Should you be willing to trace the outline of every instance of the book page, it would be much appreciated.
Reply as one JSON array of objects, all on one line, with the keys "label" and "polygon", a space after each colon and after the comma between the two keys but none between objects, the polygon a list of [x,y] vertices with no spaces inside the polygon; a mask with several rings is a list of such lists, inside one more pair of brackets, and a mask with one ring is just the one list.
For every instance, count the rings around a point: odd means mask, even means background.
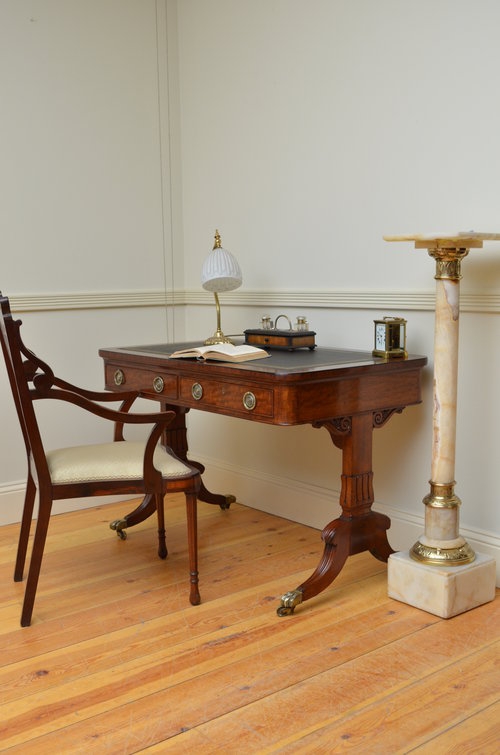
[{"label": "book page", "polygon": [[256,358],[269,356],[268,352],[260,348],[245,344],[236,346],[232,344],[224,343],[223,344],[207,345],[185,349],[173,352],[169,358],[204,358],[227,359],[227,361],[237,361],[244,358]]}]

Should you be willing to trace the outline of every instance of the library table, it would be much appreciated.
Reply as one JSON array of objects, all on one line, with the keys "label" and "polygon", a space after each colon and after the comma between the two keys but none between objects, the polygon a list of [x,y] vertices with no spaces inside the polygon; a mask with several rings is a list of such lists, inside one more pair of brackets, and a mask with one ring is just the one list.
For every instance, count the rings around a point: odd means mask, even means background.
[{"label": "library table", "polygon": [[[294,425],[307,424],[328,430],[334,445],[342,451],[341,491],[340,495],[341,515],[326,525],[322,532],[324,550],[318,566],[305,582],[282,596],[278,615],[292,614],[296,606],[323,591],[340,572],[348,556],[368,550],[381,561],[387,561],[393,551],[386,536],[391,521],[385,515],[372,511],[373,500],[372,439],[373,430],[384,425],[393,414],[421,401],[421,372],[427,361],[427,357],[411,355],[404,359],[385,360],[373,357],[371,352],[332,348],[321,348],[291,351],[272,351],[270,357],[241,363],[170,358],[171,352],[197,344],[180,344],[158,344],[100,349],[99,353],[104,362],[106,388],[114,391],[138,389],[143,397],[159,401],[163,410],[174,410],[176,417],[166,431],[165,441],[181,459],[204,471],[203,465],[189,459],[185,417],[189,410],[196,409],[271,425]],[[119,533],[154,513],[154,502],[146,498],[137,509],[112,525]],[[202,484],[199,499],[227,509],[235,497],[211,493]]]}]

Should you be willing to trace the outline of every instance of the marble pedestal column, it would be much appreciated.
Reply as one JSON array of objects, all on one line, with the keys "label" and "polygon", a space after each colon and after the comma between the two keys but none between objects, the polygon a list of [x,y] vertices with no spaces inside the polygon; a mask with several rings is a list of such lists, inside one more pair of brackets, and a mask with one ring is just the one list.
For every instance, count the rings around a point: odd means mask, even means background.
[{"label": "marble pedestal column", "polygon": [[492,600],[495,595],[496,565],[494,559],[475,553],[459,532],[459,518],[460,500],[455,494],[455,460],[460,283],[461,275],[461,262],[471,248],[482,248],[484,239],[500,239],[500,234],[467,233],[454,236],[407,236],[385,237],[386,241],[414,241],[416,248],[426,248],[436,263],[436,291],[433,402],[433,428],[430,491],[423,501],[425,505],[425,531],[408,553],[396,553],[389,558],[388,587],[390,596],[445,618],[450,617]]}]

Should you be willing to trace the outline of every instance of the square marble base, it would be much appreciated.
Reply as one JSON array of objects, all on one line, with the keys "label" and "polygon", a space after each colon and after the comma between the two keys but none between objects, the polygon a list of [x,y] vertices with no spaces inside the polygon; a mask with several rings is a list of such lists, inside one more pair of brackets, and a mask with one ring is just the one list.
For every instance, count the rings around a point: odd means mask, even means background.
[{"label": "square marble base", "polygon": [[496,568],[495,559],[478,553],[472,563],[462,566],[437,566],[421,563],[411,558],[408,552],[398,552],[390,556],[388,563],[388,593],[390,597],[444,618],[449,618],[493,600],[495,596]]}]

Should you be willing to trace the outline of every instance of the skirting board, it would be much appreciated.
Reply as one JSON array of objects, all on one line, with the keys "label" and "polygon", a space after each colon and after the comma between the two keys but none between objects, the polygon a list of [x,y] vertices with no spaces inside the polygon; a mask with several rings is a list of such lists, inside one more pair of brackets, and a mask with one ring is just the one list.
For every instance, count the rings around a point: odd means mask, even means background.
[{"label": "skirting board", "polygon": [[[25,487],[24,483],[19,483],[0,486],[0,526],[20,522],[22,515],[24,500]],[[63,500],[54,502],[52,511],[53,515],[82,509],[114,502],[121,500],[127,500],[136,499],[138,496],[121,496],[111,495],[109,496],[101,496],[89,498],[83,498]],[[36,501],[35,503],[35,514],[36,512]]]},{"label": "skirting board", "polygon": [[[196,458],[206,466],[204,481],[209,490],[219,493],[235,495],[239,503],[322,530],[325,525],[341,514],[339,502],[340,491],[290,480],[256,471],[224,465],[218,461],[196,453]],[[409,550],[424,531],[424,516],[418,516],[375,500],[373,509],[389,516],[391,524],[388,534],[390,544],[397,551]],[[469,530],[462,528],[461,533],[475,551],[494,558],[497,565],[497,586],[500,587],[500,538],[486,533]]]},{"label": "skirting board", "polygon": [[[321,530],[325,525],[340,514],[339,491],[267,474],[261,472],[223,464],[219,461],[196,453],[196,458],[206,466],[204,481],[208,489],[214,492],[235,495],[239,503]],[[407,551],[418,539],[424,530],[424,518],[376,501],[373,508],[390,517],[391,527],[388,533],[390,544],[397,551]],[[24,497],[24,485],[20,483],[16,485],[0,486],[0,525],[20,521]],[[475,551],[494,558],[497,565],[497,586],[500,587],[500,538],[486,533],[469,530],[462,528],[461,533]],[[55,502],[53,512],[61,513],[121,500],[116,496],[77,499]],[[127,501],[132,496],[120,498]]]}]

